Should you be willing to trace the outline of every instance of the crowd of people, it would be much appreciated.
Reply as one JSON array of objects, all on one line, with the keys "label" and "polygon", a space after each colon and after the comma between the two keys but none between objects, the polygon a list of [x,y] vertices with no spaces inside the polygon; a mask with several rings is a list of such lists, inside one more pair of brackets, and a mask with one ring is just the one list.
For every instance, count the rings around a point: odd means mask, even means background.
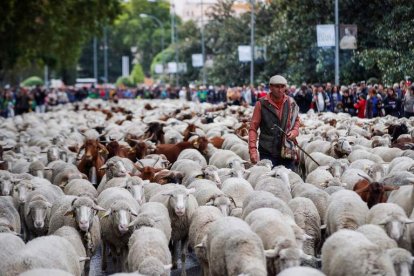
[{"label": "crowd of people", "polygon": [[[98,98],[115,101],[122,98],[155,99],[178,99],[190,101],[217,103],[226,102],[230,105],[255,105],[256,101],[266,95],[269,90],[268,85],[262,84],[256,87],[250,86],[233,87],[219,86],[198,86],[193,85],[176,88],[167,85],[163,86],[155,85],[151,87],[125,88],[85,87],[78,88],[70,87],[47,89],[40,86],[30,89],[19,87],[7,87],[0,90],[0,117],[10,117],[32,111],[40,112],[46,112],[49,107],[70,102],[81,101],[86,98]],[[301,113],[306,113],[310,108],[317,112],[345,112],[361,118],[371,118],[381,116],[392,115],[398,117],[407,117],[414,116],[414,87],[409,79],[388,87],[381,84],[368,85],[363,81],[346,86],[336,86],[329,83],[319,84],[309,84],[303,83],[299,88],[294,85],[288,87],[287,92],[288,96],[293,97],[299,106]]]}]

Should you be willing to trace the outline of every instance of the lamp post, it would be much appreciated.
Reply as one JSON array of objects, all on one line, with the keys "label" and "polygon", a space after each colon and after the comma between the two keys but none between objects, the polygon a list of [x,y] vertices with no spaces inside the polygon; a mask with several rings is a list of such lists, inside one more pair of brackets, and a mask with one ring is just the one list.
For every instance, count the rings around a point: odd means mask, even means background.
[{"label": "lamp post", "polygon": [[253,0],[251,0],[251,55],[250,74],[250,84],[253,85],[254,85],[254,53],[255,43],[254,39],[255,25],[254,27],[255,22],[254,9],[254,5],[255,1]]},{"label": "lamp post", "polygon": [[205,53],[205,46],[204,29],[204,23],[203,19],[204,15],[203,6],[203,0],[201,0],[201,31],[202,55],[203,64],[202,71],[203,84],[205,87],[206,83],[206,77],[205,60],[206,62]]},{"label": "lamp post", "polygon": [[143,13],[141,13],[140,16],[142,18],[150,18],[154,20],[155,20],[160,27],[162,32],[161,43],[161,51],[164,50],[164,26],[162,22],[156,17],[155,16]]}]

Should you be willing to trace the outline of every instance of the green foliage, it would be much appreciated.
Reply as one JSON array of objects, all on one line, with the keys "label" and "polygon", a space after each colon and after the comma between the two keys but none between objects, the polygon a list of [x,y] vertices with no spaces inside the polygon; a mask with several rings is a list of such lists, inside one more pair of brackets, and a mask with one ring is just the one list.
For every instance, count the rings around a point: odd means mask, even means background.
[{"label": "green foliage", "polygon": [[144,82],[145,75],[144,74],[142,67],[138,62],[137,64],[135,64],[130,76],[130,79],[133,84],[139,84]]},{"label": "green foliage", "polygon": [[132,87],[134,86],[133,82],[132,82],[130,77],[121,76],[120,78],[119,76],[116,82],[116,86],[120,86],[123,85],[127,87]]},{"label": "green foliage", "polygon": [[80,53],[83,43],[88,40],[91,34],[99,32],[104,24],[110,23],[115,17],[119,11],[119,0],[86,0],[80,1],[62,0],[58,1],[42,0],[9,0],[0,2],[0,32],[0,82],[6,73],[18,64],[25,65],[33,63],[42,64],[47,64],[52,67],[64,69],[75,65]]},{"label": "green foliage", "polygon": [[38,85],[43,85],[43,80],[39,77],[35,76],[31,76],[23,81],[20,85],[24,87],[30,87]]}]

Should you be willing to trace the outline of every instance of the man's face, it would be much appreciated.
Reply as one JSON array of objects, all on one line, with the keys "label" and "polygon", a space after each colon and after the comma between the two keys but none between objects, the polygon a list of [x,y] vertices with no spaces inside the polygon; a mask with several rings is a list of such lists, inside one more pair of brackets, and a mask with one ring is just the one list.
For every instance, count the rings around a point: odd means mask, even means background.
[{"label": "man's face", "polygon": [[286,89],[286,86],[282,84],[271,84],[270,87],[270,91],[273,96],[277,99],[278,99],[282,98],[285,93]]}]

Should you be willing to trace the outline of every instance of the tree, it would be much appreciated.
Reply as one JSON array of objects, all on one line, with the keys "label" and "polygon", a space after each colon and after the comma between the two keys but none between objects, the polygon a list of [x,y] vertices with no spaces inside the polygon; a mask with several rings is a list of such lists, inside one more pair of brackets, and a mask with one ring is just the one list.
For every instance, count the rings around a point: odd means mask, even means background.
[{"label": "tree", "polygon": [[88,40],[90,35],[99,32],[104,25],[109,24],[115,18],[119,11],[119,2],[115,0],[91,0],[79,1],[63,0],[59,1],[37,0],[10,0],[1,2],[0,15],[2,19],[0,23],[0,82],[4,80],[6,73],[19,64],[24,65],[33,63],[50,65],[55,68],[60,68],[64,71],[75,65],[80,53],[83,43]]},{"label": "tree", "polygon": [[140,64],[138,63],[136,64],[135,64],[130,76],[131,82],[134,84],[139,84],[144,82],[144,80],[145,76],[142,68]]}]

